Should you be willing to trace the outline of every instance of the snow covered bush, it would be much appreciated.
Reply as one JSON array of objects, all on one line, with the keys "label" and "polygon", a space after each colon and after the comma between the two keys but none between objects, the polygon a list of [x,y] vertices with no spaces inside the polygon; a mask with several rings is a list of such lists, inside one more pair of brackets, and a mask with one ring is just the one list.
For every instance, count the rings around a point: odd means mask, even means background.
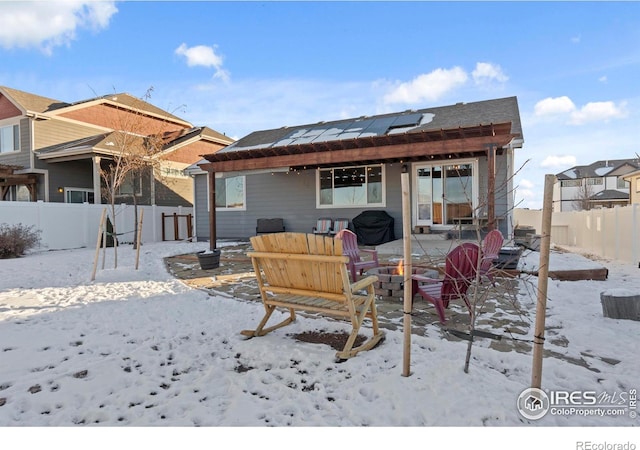
[{"label": "snow covered bush", "polygon": [[40,230],[33,230],[33,226],[25,226],[21,224],[14,225],[0,224],[0,259],[18,257],[24,254],[28,250],[36,246],[40,241]]}]

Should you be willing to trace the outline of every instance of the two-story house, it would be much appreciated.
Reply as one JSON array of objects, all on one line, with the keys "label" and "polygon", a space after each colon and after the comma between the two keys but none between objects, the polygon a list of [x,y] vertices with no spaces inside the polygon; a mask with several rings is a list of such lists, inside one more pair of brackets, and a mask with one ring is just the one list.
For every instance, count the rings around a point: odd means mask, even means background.
[{"label": "two-story house", "polygon": [[630,192],[629,181],[625,176],[640,169],[640,160],[634,159],[605,160],[597,161],[589,165],[576,166],[557,174],[553,194],[553,211],[574,211],[605,207],[609,208],[618,205],[623,206],[629,204]]},{"label": "two-story house", "polygon": [[156,160],[150,173],[137,172],[120,185],[118,192],[122,203],[130,203],[133,195],[138,204],[153,204],[165,206],[191,206],[193,202],[193,184],[183,169],[201,159],[201,155],[214,153],[233,142],[229,137],[207,127],[196,127],[184,120],[143,100],[127,94],[112,94],[73,103],[64,102],[6,87],[0,86],[0,201],[34,201],[80,203],[105,203],[103,169],[127,152],[127,147],[122,144],[126,136],[144,144],[152,141],[160,143],[152,157]]}]

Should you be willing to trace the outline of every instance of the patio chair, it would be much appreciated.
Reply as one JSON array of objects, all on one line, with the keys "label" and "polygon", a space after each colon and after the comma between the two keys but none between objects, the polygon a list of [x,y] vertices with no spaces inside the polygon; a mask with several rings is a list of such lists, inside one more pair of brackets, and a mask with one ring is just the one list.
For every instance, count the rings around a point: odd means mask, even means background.
[{"label": "patio chair", "polygon": [[343,218],[338,218],[333,222],[333,226],[329,232],[330,235],[335,235],[344,229],[348,229],[349,223],[349,219]]},{"label": "patio chair", "polygon": [[493,267],[493,262],[499,258],[500,248],[501,250],[504,240],[502,233],[495,228],[486,235],[482,243],[480,269],[480,275],[485,276],[494,284]]},{"label": "patio chair", "polygon": [[439,319],[442,324],[446,323],[445,310],[451,300],[462,298],[471,314],[471,307],[467,298],[467,290],[476,277],[480,253],[479,246],[474,243],[465,243],[456,247],[447,254],[445,265],[444,279],[436,279],[417,274],[412,276],[416,293],[420,295],[435,306]]},{"label": "patio chair", "polygon": [[[350,257],[347,266],[351,274],[352,282],[357,282],[356,275],[358,272],[361,276],[364,270],[379,267],[377,250],[367,249],[359,249],[357,242],[357,235],[348,229],[343,229],[336,234],[335,239],[342,239],[343,255]],[[370,255],[372,259],[368,260],[364,260],[359,252],[362,252]]]},{"label": "patio chair", "polygon": [[328,235],[332,227],[333,222],[331,218],[319,218],[316,223],[316,227],[315,225],[312,230],[313,234],[317,234]]}]

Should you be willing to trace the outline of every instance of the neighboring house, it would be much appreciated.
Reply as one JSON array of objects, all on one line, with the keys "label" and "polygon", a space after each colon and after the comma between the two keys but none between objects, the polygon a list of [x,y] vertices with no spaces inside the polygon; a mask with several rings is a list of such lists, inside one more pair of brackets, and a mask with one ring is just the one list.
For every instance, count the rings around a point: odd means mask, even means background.
[{"label": "neighboring house", "polygon": [[623,176],[623,179],[628,182],[629,190],[629,204],[640,204],[640,169],[629,173]]},{"label": "neighboring house", "polygon": [[[408,171],[411,185],[411,225],[423,231],[446,232],[464,223],[480,223],[490,227],[498,226],[504,234],[510,233],[513,202],[514,148],[521,148],[523,141],[517,98],[511,97],[492,100],[296,126],[253,132],[218,152],[204,155],[207,161],[191,168],[195,189],[196,235],[200,241],[215,238],[244,238],[255,235],[257,218],[283,218],[287,231],[310,232],[319,217],[345,218],[352,219],[365,210],[385,210],[394,220],[394,235],[402,236],[402,207],[401,172]],[[213,212],[209,206],[213,197],[217,203]]]},{"label": "neighboring house", "polygon": [[118,144],[132,139],[145,145],[153,141],[157,150],[152,157],[159,162],[153,164],[155,173],[143,173],[128,177],[119,189],[118,203],[132,203],[133,194],[138,204],[156,204],[160,206],[191,206],[193,202],[193,184],[183,169],[203,158],[203,154],[213,153],[234,141],[208,127],[195,127],[187,121],[128,94],[113,94],[73,103],[68,103],[5,87],[0,86],[0,200],[83,203],[107,203],[101,189],[104,184],[99,169],[106,167],[128,147]]},{"label": "neighboring house", "polygon": [[553,198],[553,211],[568,211],[587,210],[601,207],[610,208],[618,205],[623,206],[629,204],[630,197],[629,180],[627,175],[640,169],[640,160],[636,159],[605,160],[597,161],[589,165],[575,166],[556,175],[556,181],[554,185]]}]

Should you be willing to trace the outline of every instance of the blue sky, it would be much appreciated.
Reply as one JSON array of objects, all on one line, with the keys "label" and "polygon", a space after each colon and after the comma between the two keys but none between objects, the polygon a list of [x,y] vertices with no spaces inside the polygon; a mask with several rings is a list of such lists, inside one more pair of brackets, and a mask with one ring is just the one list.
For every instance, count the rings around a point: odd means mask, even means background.
[{"label": "blue sky", "polygon": [[69,102],[122,91],[141,97],[152,87],[151,102],[198,125],[205,125],[237,139],[257,130],[512,96],[518,97],[525,142],[516,155],[516,199],[519,207],[541,208],[545,174],[604,159],[634,158],[640,151],[640,2],[253,2],[110,2],[84,1],[10,2],[0,0],[0,84]]}]

